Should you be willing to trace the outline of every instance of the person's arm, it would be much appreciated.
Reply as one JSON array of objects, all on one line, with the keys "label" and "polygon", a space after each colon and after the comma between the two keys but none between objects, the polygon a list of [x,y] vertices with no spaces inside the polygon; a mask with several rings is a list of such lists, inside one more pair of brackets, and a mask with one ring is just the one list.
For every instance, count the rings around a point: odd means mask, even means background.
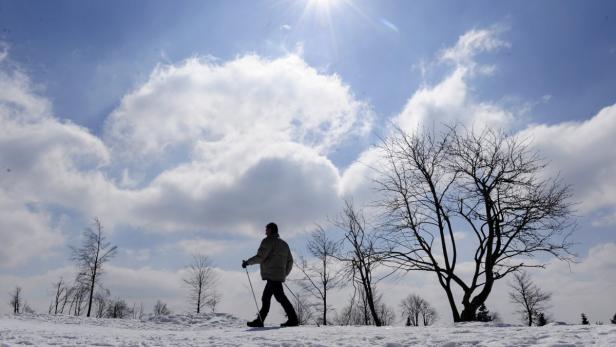
[{"label": "person's arm", "polygon": [[261,243],[256,255],[246,260],[247,265],[259,264],[266,259],[269,255],[272,249],[272,247],[271,242],[267,242],[265,238]]},{"label": "person's arm", "polygon": [[288,253],[286,268],[286,275],[285,277],[289,275],[293,267],[293,259],[292,254],[289,250]]}]

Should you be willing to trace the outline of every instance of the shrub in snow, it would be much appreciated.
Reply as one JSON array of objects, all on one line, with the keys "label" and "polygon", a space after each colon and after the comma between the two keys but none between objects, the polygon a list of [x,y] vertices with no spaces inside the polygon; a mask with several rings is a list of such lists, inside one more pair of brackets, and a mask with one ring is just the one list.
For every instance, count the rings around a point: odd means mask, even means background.
[{"label": "shrub in snow", "polygon": [[485,304],[482,304],[479,308],[476,316],[476,320],[482,322],[490,322],[494,319],[490,313]]},{"label": "shrub in snow", "polygon": [[169,315],[171,312],[167,307],[166,303],[162,302],[163,301],[158,300],[154,306],[153,310],[154,316],[160,316]]},{"label": "shrub in snow", "polygon": [[536,321],[537,326],[544,326],[547,324],[547,320],[545,317],[544,313],[541,312],[537,314]]}]

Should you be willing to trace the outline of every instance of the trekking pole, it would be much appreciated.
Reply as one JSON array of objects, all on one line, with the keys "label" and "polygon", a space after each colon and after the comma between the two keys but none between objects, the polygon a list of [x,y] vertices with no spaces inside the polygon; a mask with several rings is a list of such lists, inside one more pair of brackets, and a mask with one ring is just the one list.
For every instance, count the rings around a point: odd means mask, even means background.
[{"label": "trekking pole", "polygon": [[260,310],[259,310],[256,298],[254,291],[249,274],[247,268],[245,268],[246,273],[247,275],[251,290],[252,294],[254,300],[258,315],[259,319],[263,325],[263,323],[264,323],[262,318],[261,317]]}]

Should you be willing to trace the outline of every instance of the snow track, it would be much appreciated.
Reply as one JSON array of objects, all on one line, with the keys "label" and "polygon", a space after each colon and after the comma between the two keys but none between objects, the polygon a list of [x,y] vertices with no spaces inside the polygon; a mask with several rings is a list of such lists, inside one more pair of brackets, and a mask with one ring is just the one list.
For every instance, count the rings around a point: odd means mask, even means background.
[{"label": "snow track", "polygon": [[586,346],[616,346],[616,325],[550,325],[543,327],[526,327],[503,325],[488,325],[477,323],[459,324],[448,327],[411,328],[403,327],[322,327],[306,326],[294,328],[251,330],[244,326],[245,322],[227,314],[214,314],[192,315],[188,314],[163,317],[152,317],[142,320],[89,319],[80,317],[39,315],[31,316],[0,316],[0,346],[22,346],[26,345],[45,346],[232,346],[302,346],[306,347],[329,346],[382,346],[386,347],[425,346],[459,347],[466,346],[535,346],[553,347]]}]

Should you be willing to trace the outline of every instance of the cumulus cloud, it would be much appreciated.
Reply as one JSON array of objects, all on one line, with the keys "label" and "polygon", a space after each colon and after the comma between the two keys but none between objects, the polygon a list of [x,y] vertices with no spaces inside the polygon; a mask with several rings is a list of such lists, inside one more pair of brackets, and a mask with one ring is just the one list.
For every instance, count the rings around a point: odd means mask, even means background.
[{"label": "cumulus cloud", "polygon": [[0,247],[0,268],[4,267],[9,268],[19,265],[30,259],[33,255],[42,256],[49,256],[52,248],[63,243],[64,236],[56,229],[50,226],[51,223],[47,214],[43,212],[31,210],[14,199],[10,198],[4,194],[0,194],[0,237],[2,240],[2,247]]},{"label": "cumulus cloud", "polygon": [[[4,62],[0,62],[0,143],[0,223],[0,238],[5,242],[0,253],[0,267],[13,267],[23,263],[35,255],[48,255],[53,248],[62,244],[63,236],[52,223],[49,213],[45,209],[45,204],[54,202],[60,192],[68,200],[77,193],[76,187],[80,183],[72,178],[83,177],[80,171],[108,158],[103,144],[84,129],[67,122],[63,123],[51,117],[51,106],[48,100],[37,95],[28,76],[18,69],[8,69]],[[65,189],[67,185],[74,190]]]},{"label": "cumulus cloud", "polygon": [[579,202],[578,209],[585,214],[598,213],[599,217],[598,223],[609,224],[616,224],[616,168],[616,153],[613,149],[616,144],[616,104],[601,109],[594,117],[584,121],[565,122],[552,125],[537,124],[531,126],[518,134],[523,138],[529,139],[531,144],[540,151],[543,156],[550,160],[550,170],[553,175],[560,174],[564,181],[572,185],[575,193],[575,199]]},{"label": "cumulus cloud", "polygon": [[370,119],[371,112],[366,104],[356,100],[350,92],[349,87],[343,84],[337,76],[320,74],[295,54],[274,60],[266,60],[254,55],[249,55],[221,64],[197,58],[190,59],[179,65],[160,66],[152,74],[147,82],[132,93],[124,97],[118,109],[113,112],[107,122],[106,139],[113,149],[119,152],[128,152],[132,155],[158,155],[177,146],[184,144],[192,145],[198,141],[214,144],[224,143],[228,145],[238,142],[248,141],[254,144],[292,141],[325,153],[354,131],[365,131]]},{"label": "cumulus cloud", "polygon": [[102,138],[92,135],[89,130],[71,122],[54,118],[49,100],[38,95],[27,75],[17,69],[4,67],[0,72],[0,115],[3,126],[0,130],[0,150],[3,167],[10,168],[10,174],[2,174],[3,193],[24,209],[34,202],[42,211],[51,206],[60,206],[87,219],[98,215],[112,233],[119,224],[133,225],[147,231],[169,231],[204,230],[208,233],[215,232],[244,233],[261,229],[264,223],[274,220],[288,226],[290,233],[301,230],[337,210],[340,173],[326,155],[348,137],[366,135],[373,118],[370,107],[356,98],[338,76],[319,73],[294,54],[270,61],[251,55],[221,64],[205,59],[190,59],[177,65],[159,66],[144,84],[124,97],[120,105],[108,118]]},{"label": "cumulus cloud", "polygon": [[[486,127],[508,128],[515,123],[515,114],[510,110],[496,103],[479,100],[472,94],[472,87],[469,83],[476,76],[476,72],[486,67],[479,66],[474,59],[477,54],[484,52],[490,52],[500,48],[508,47],[507,43],[498,38],[500,31],[497,27],[492,29],[472,30],[459,37],[457,44],[440,52],[439,61],[451,61],[456,64],[451,71],[439,82],[434,85],[426,85],[419,88],[407,101],[400,113],[391,119],[391,124],[401,129],[411,133],[419,131],[424,128],[438,128],[445,124],[461,124],[473,129],[482,129]],[[370,148],[363,152],[357,161],[346,170],[342,178],[342,191],[346,194],[352,194],[361,197],[369,197],[375,195],[371,190],[371,182],[375,177],[376,173],[373,168],[380,167],[378,160],[380,156],[378,148]]]},{"label": "cumulus cloud", "polygon": [[141,182],[142,189],[133,192],[130,218],[133,223],[145,222],[160,229],[203,228],[239,232],[254,231],[256,226],[260,229],[264,221],[276,220],[299,229],[312,224],[338,207],[339,171],[325,155],[348,137],[364,135],[371,128],[372,112],[367,104],[357,100],[336,75],[325,75],[308,66],[299,56],[291,55],[274,60],[266,60],[250,55],[222,64],[195,58],[174,66],[158,67],[146,83],[124,98],[120,106],[111,115],[107,122],[104,138],[117,162],[130,166],[133,173],[121,172],[133,182],[147,170],[152,179]]}]

